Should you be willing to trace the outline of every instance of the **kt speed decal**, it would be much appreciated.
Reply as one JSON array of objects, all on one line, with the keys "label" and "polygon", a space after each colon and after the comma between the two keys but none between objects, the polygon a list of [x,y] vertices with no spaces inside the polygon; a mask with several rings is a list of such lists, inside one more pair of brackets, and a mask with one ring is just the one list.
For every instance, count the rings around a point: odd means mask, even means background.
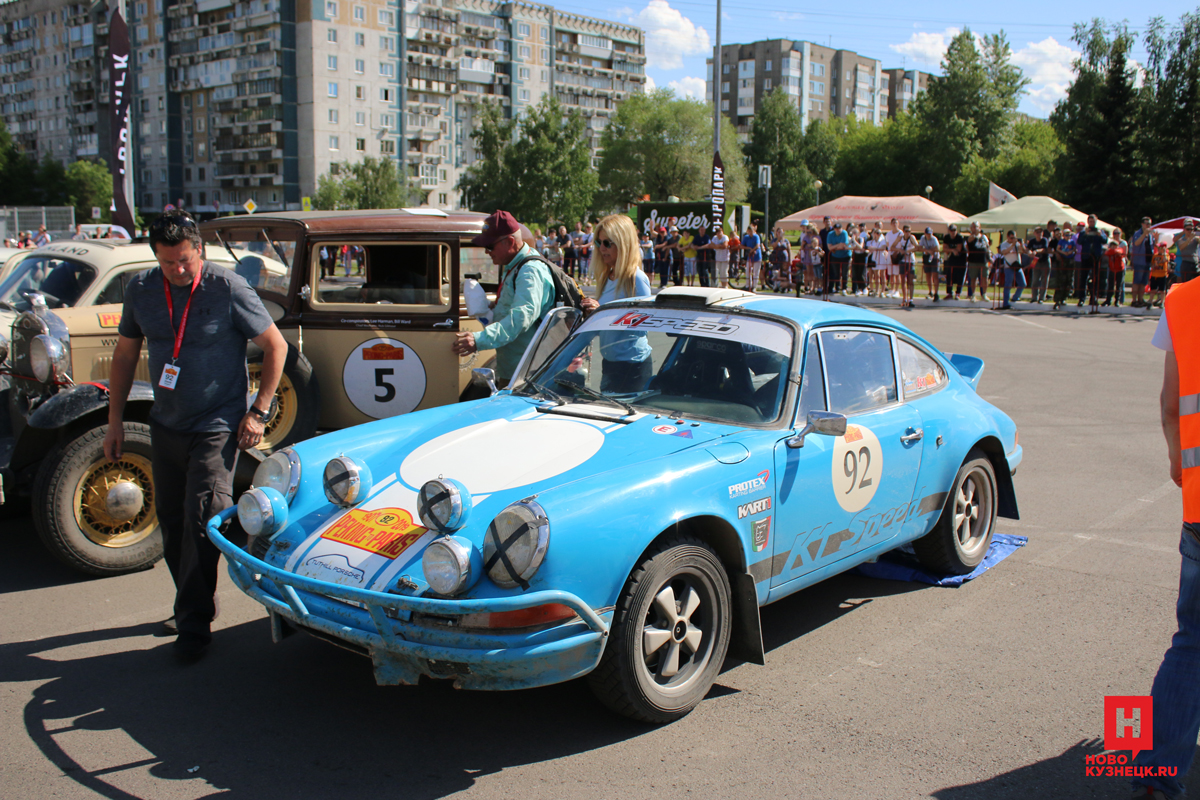
[{"label": "kt speed decal", "polygon": [[881,445],[876,435],[867,428],[860,425],[848,425],[844,435],[835,438],[832,450],[832,488],[838,503],[847,512],[858,512],[869,504],[878,488],[883,468],[883,457]]},{"label": "kt speed decal", "polygon": [[376,338],[364,342],[354,348],[348,356],[343,369],[343,386],[348,398],[357,409],[369,417],[380,419],[410,412],[417,408],[424,396],[426,388],[426,372],[421,360],[414,350],[401,341],[389,338]]}]

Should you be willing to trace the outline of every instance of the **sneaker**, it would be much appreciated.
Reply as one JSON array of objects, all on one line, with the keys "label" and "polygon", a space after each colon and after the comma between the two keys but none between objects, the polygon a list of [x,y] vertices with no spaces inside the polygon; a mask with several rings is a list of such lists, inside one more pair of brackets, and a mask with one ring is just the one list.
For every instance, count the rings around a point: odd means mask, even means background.
[{"label": "sneaker", "polygon": [[939,296],[935,294],[932,298],[933,303],[934,302],[938,302],[939,300]]},{"label": "sneaker", "polygon": [[897,291],[893,290],[891,297],[896,298],[900,298],[901,294]]},{"label": "sneaker", "polygon": [[173,645],[175,657],[181,664],[192,664],[203,658],[211,641],[211,636],[206,636],[198,633],[184,632],[178,636]]},{"label": "sneaker", "polygon": [[178,632],[175,615],[173,615],[169,618],[162,622],[159,633],[156,634],[156,636],[164,637],[177,636]]},{"label": "sneaker", "polygon": [[975,294],[972,294],[967,297],[968,302],[977,302]]}]

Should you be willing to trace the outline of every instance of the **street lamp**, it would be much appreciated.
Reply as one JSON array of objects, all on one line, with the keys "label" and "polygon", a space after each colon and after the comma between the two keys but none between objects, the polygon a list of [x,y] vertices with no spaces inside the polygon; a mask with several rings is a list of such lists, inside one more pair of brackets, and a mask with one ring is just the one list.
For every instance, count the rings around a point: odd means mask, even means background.
[{"label": "street lamp", "polygon": [[818,179],[819,180],[815,180],[813,186],[816,192],[816,205],[820,206],[820,190],[824,185],[822,181]]},{"label": "street lamp", "polygon": [[934,187],[927,185],[924,190],[927,197],[927,199],[931,199],[931,194]]}]

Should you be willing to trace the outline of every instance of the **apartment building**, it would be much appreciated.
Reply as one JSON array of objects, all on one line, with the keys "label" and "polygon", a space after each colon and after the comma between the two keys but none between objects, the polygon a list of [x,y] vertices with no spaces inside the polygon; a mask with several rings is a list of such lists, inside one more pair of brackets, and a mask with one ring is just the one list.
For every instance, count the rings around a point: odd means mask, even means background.
[{"label": "apartment building", "polygon": [[107,108],[108,100],[107,70],[100,70],[107,62],[107,26],[102,13],[95,13],[89,4],[50,0],[16,0],[0,5],[0,113],[16,143],[40,161],[48,156],[68,165],[79,158],[107,157],[108,153],[101,151],[100,142],[108,142]]},{"label": "apartment building", "polygon": [[[884,70],[879,61],[848,50],[830,48],[810,42],[776,39],[744,44],[723,45],[721,51],[721,71],[718,94],[714,94],[713,59],[708,60],[707,97],[719,99],[721,111],[727,115],[743,137],[749,136],[751,122],[764,97],[780,86],[792,97],[804,122],[851,116],[877,124],[896,113],[892,98],[892,86],[897,72],[907,74],[904,70]],[[919,72],[921,91],[927,84],[928,74]]]},{"label": "apartment building", "polygon": [[[421,186],[428,204],[453,209],[461,204],[456,184],[475,158],[470,135],[481,103],[497,103],[510,119],[552,92],[567,108],[580,110],[588,120],[586,137],[593,148],[620,100],[645,89],[645,39],[641,29],[563,12],[549,5],[485,0],[407,0],[402,8],[398,0],[173,0],[127,0],[134,96],[131,106],[136,209],[152,214],[173,203],[203,216],[242,210],[247,200],[263,211],[297,209],[314,194],[320,176],[368,156],[391,158]],[[82,157],[109,157],[106,28],[110,12],[101,4],[90,6],[52,0],[13,0],[0,6],[0,112],[23,149],[69,162]]]},{"label": "apartment building", "polygon": [[892,117],[901,112],[908,112],[917,96],[927,90],[930,80],[934,78],[931,74],[917,70],[910,70],[902,68],[894,68],[884,71],[890,78],[891,91],[888,100],[888,116]]}]

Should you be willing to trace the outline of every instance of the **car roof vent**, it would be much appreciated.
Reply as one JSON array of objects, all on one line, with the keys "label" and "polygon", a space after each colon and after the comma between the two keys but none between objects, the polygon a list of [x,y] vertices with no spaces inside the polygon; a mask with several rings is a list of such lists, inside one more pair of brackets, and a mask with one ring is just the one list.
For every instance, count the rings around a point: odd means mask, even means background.
[{"label": "car roof vent", "polygon": [[689,287],[677,286],[663,289],[656,295],[655,303],[664,303],[703,306],[711,305],[724,301],[738,298],[753,297],[754,293],[730,288],[700,287]]}]

